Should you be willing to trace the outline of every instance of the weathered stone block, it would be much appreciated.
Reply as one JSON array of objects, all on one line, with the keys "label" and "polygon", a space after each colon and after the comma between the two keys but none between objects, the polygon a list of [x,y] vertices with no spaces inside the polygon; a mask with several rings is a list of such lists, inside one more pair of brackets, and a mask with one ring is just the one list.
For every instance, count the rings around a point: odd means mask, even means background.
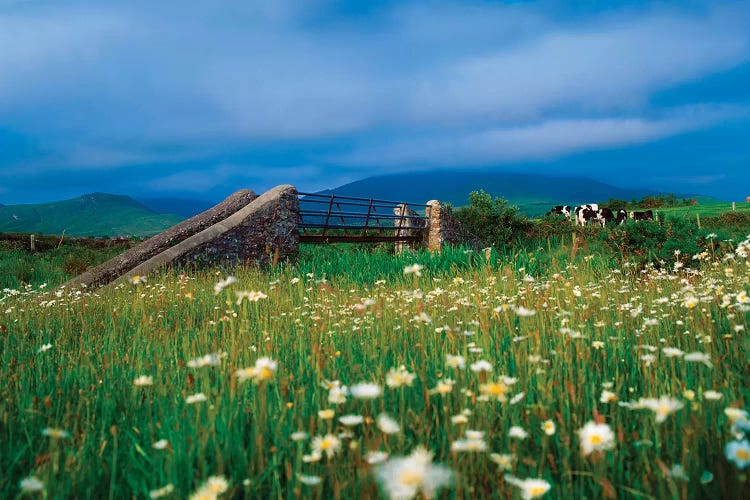
[{"label": "weathered stone block", "polygon": [[252,190],[243,189],[234,193],[219,204],[206,211],[184,221],[149,239],[137,246],[87,271],[66,283],[66,287],[77,286],[83,286],[96,287],[105,285],[147,260],[237,212],[254,200],[257,196]]}]

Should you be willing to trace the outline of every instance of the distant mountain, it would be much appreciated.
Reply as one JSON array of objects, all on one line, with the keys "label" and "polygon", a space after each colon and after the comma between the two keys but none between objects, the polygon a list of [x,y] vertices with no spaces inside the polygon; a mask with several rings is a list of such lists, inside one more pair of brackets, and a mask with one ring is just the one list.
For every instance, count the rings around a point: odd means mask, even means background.
[{"label": "distant mountain", "polygon": [[139,202],[147,208],[159,214],[175,214],[185,218],[189,218],[213,207],[218,203],[205,200],[201,200],[177,198],[148,198],[146,199],[138,199]]},{"label": "distant mountain", "polygon": [[73,199],[49,203],[9,205],[0,207],[0,232],[30,232],[46,234],[61,234],[64,230],[66,235],[77,236],[150,236],[158,233],[182,220],[180,216],[159,214],[149,209],[130,197],[103,193],[92,193]]},{"label": "distant mountain", "polygon": [[655,190],[621,188],[583,177],[563,177],[535,174],[465,171],[443,171],[407,173],[371,177],[350,183],[320,193],[418,203],[434,199],[460,206],[467,205],[469,192],[482,189],[494,196],[503,197],[531,217],[546,213],[552,206],[565,204],[572,205],[589,202],[605,202],[612,198],[627,200],[639,199],[645,196],[658,194]]}]

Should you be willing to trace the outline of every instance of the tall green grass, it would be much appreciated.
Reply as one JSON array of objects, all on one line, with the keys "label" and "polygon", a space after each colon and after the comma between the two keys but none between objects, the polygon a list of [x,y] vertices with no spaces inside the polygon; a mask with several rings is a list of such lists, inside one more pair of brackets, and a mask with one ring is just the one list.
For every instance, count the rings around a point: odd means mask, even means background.
[{"label": "tall green grass", "polygon": [[[520,496],[504,475],[545,478],[552,486],[548,498],[665,497],[741,498],[748,490],[748,477],[724,456],[724,446],[733,439],[725,407],[745,407],[748,396],[747,310],[742,303],[749,288],[747,262],[741,258],[722,261],[723,254],[708,257],[696,271],[672,271],[626,264],[598,246],[572,253],[571,240],[550,238],[521,249],[494,250],[490,255],[458,249],[438,254],[347,251],[340,248],[305,248],[298,264],[267,269],[235,269],[238,282],[214,293],[226,270],[151,275],[146,282],[81,293],[34,288],[0,296],[0,423],[0,497],[15,497],[22,479],[34,475],[44,482],[44,495],[53,498],[142,498],[161,486],[174,484],[176,498],[187,497],[210,475],[224,475],[230,484],[224,497],[296,498],[374,498],[384,493],[364,455],[378,449],[398,458],[423,444],[455,474],[444,495],[461,498]],[[577,431],[592,419],[608,424],[615,433],[614,449],[583,456]],[[370,401],[351,398],[338,407],[328,402],[327,380],[348,385],[369,381],[383,386],[383,395]],[[313,436],[350,432],[333,458],[307,463],[312,440],[292,441],[297,430]],[[618,405],[667,394],[685,405],[660,424],[652,412]],[[263,356],[278,362],[278,370],[261,383],[243,382],[234,374]],[[504,375],[516,378],[505,400],[482,401],[480,387]],[[451,447],[468,429],[483,431],[487,452],[451,452]],[[391,388],[385,384],[389,370],[402,366],[417,377],[411,386]],[[400,432],[386,436],[373,421],[384,411],[400,424]],[[708,364],[665,355],[664,346],[708,355]],[[189,360],[219,352],[220,366],[189,368]],[[503,470],[489,458],[491,451],[515,456],[509,471]],[[348,429],[336,419],[347,414],[362,415],[365,423]],[[461,370],[446,367],[446,355],[464,355],[467,367]],[[254,302],[237,300],[238,291],[262,291],[267,297]],[[448,395],[429,393],[445,377],[456,381]],[[65,429],[71,437],[57,440],[41,434],[46,427]],[[468,366],[482,359],[494,365],[490,373],[474,373]],[[523,441],[508,436],[512,425],[529,432]],[[136,386],[133,380],[142,375],[153,377],[153,386]],[[600,402],[605,383],[618,401]],[[187,397],[202,392],[208,400],[188,405]],[[557,425],[550,437],[540,428],[549,419]],[[322,420],[318,411],[335,409],[335,420]],[[404,274],[404,268],[418,262],[422,274]],[[307,475],[321,478],[318,486],[303,484]],[[170,443],[164,450],[151,447],[162,438]],[[719,401],[705,398],[710,389],[722,395]],[[465,410],[467,424],[452,423]]]}]

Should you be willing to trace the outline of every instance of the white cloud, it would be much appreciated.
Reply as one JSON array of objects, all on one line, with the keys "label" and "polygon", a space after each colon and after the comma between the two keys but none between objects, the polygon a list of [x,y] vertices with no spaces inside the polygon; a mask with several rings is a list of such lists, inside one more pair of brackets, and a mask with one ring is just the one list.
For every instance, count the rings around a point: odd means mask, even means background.
[{"label": "white cloud", "polygon": [[555,158],[581,151],[616,147],[647,142],[706,127],[721,121],[750,114],[750,109],[737,107],[703,107],[680,108],[660,118],[623,117],[566,119],[551,119],[528,125],[492,127],[464,133],[454,133],[414,140],[404,140],[361,150],[335,159],[344,164],[423,167],[436,166],[474,166],[519,161]]}]

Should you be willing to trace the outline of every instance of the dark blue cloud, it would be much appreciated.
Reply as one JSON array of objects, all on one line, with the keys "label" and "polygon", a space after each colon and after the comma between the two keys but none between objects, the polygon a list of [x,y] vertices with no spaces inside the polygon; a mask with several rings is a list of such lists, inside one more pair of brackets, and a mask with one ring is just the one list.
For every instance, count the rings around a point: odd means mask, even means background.
[{"label": "dark blue cloud", "polygon": [[4,203],[58,198],[90,191],[218,197],[244,185],[260,190],[279,182],[292,182],[304,189],[322,188],[380,172],[430,168],[483,168],[499,170],[568,171],[622,184],[643,182],[656,189],[701,191],[723,197],[738,197],[750,178],[742,169],[749,157],[744,141],[750,117],[750,7],[744,2],[564,2],[560,0],[540,2],[351,2],[327,0],[190,3],[171,1],[100,2],[84,1],[0,2],[0,200]]}]

